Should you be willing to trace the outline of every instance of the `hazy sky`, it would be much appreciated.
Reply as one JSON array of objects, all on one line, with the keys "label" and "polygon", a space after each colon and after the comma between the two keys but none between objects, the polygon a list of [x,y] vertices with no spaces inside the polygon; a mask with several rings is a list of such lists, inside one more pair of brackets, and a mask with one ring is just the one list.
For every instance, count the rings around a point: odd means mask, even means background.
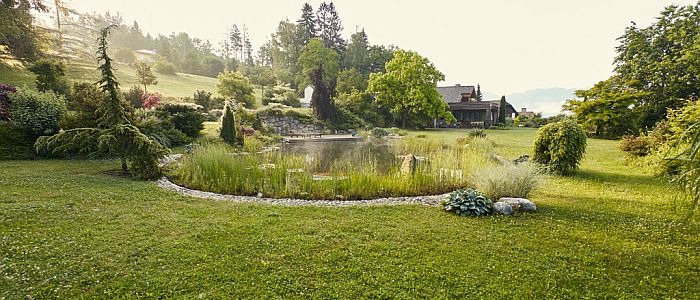
[{"label": "hazy sky", "polygon": [[[402,48],[416,51],[430,59],[446,76],[446,84],[480,84],[485,91],[498,94],[507,94],[531,89],[555,87],[584,88],[608,77],[611,72],[616,40],[632,20],[642,27],[651,24],[664,7],[671,4],[693,4],[695,0],[662,1],[658,0],[498,0],[462,1],[434,0],[430,1],[336,0],[335,4],[343,23],[346,39],[358,28],[365,28],[371,44],[394,44]],[[214,46],[223,38],[226,28],[233,24],[246,25],[251,35],[251,40],[256,50],[275,30],[281,19],[297,20],[304,1],[279,1],[263,0],[229,1],[200,0],[196,1],[140,0],[101,1],[93,0],[64,0],[68,5],[85,12],[119,11],[129,24],[136,19],[143,30],[152,34],[178,32],[187,32],[190,36],[210,40]],[[316,9],[321,1],[309,1]]]}]

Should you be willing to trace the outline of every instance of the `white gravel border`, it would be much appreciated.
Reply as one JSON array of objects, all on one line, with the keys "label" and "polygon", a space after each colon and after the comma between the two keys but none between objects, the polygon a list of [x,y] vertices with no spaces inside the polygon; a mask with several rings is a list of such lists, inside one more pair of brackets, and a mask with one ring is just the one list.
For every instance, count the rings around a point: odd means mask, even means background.
[{"label": "white gravel border", "polygon": [[382,198],[363,200],[310,200],[283,198],[263,198],[248,196],[228,195],[189,189],[178,185],[172,182],[166,177],[162,177],[154,183],[162,188],[183,195],[197,198],[244,203],[260,203],[273,205],[290,206],[309,206],[332,207],[368,206],[389,205],[416,205],[437,206],[449,198],[449,194],[407,197],[398,197]]}]

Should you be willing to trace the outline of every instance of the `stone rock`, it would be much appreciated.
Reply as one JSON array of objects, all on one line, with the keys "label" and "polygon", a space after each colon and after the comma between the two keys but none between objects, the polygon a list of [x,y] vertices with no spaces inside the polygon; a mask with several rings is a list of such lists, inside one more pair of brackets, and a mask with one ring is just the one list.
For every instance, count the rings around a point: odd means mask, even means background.
[{"label": "stone rock", "polygon": [[524,198],[519,198],[503,197],[499,199],[497,203],[501,202],[507,204],[511,206],[513,210],[517,210],[521,211],[530,212],[536,211],[536,204],[529,200]]},{"label": "stone rock", "polygon": [[505,215],[511,215],[513,212],[512,206],[504,202],[497,202],[495,203],[494,204],[494,209],[497,213]]}]

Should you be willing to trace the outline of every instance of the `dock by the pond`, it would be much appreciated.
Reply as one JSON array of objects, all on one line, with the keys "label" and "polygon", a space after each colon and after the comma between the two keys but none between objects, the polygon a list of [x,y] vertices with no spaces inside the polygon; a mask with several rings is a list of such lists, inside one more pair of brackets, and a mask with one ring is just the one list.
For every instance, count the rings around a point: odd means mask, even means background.
[{"label": "dock by the pond", "polygon": [[362,141],[364,138],[357,136],[353,136],[349,134],[330,134],[326,135],[325,134],[321,135],[306,135],[298,136],[300,135],[290,136],[284,136],[282,140],[290,143],[307,142],[320,142],[343,141],[351,142],[354,141]]}]

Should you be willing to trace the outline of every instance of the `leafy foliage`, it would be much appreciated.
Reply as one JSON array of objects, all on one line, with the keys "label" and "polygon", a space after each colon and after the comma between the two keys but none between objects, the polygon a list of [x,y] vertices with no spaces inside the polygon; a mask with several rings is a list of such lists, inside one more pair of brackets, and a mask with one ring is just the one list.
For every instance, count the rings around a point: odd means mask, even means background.
[{"label": "leafy foliage", "polygon": [[198,137],[200,132],[204,127],[203,123],[206,119],[206,116],[191,105],[187,105],[170,103],[167,103],[157,108],[157,114],[162,118],[173,124],[174,128],[182,132],[186,135],[192,138]]},{"label": "leafy foliage", "polygon": [[572,120],[566,120],[546,125],[539,129],[535,138],[533,161],[546,166],[548,170],[557,174],[569,174],[576,170],[586,150],[587,141],[585,131]]},{"label": "leafy foliage", "polygon": [[28,135],[34,138],[45,135],[51,135],[59,131],[59,121],[66,111],[66,104],[64,98],[51,92],[42,92],[31,89],[21,89],[10,96],[12,102],[11,107],[12,122],[19,128],[23,130]]},{"label": "leafy foliage", "polygon": [[205,112],[208,112],[213,104],[212,94],[213,93],[202,90],[196,90],[193,96],[194,103],[201,106]]},{"label": "leafy foliage", "polygon": [[154,64],[154,68],[158,73],[166,75],[176,75],[176,70],[177,72],[176,66],[172,63],[166,60],[159,60]]},{"label": "leafy foliage", "polygon": [[136,71],[136,75],[140,84],[144,85],[144,91],[146,91],[148,85],[157,85],[157,77],[153,73],[149,64],[142,62],[136,62],[135,65]]},{"label": "leafy foliage", "polygon": [[46,92],[47,91],[51,91],[66,96],[69,94],[69,87],[67,81],[63,78],[65,75],[65,65],[59,61],[48,59],[40,59],[30,65],[27,69],[36,75],[36,86],[38,90]]},{"label": "leafy foliage", "polygon": [[161,104],[162,95],[158,93],[148,92],[147,92],[143,94],[142,98],[143,108],[147,109],[159,107]]},{"label": "leafy foliage", "polygon": [[389,109],[394,117],[400,120],[401,127],[406,128],[407,125],[419,125],[435,118],[445,118],[448,122],[455,119],[448,110],[447,104],[442,100],[442,96],[437,92],[437,82],[445,79],[444,75],[427,59],[414,52],[400,50],[394,53],[394,58],[386,64],[386,73],[374,73],[370,75],[368,92],[376,94],[376,100],[378,104]]},{"label": "leafy foliage", "polygon": [[238,72],[227,72],[219,74],[218,78],[217,89],[220,94],[228,99],[232,99],[244,105],[245,107],[250,108],[253,106],[255,101],[253,88],[248,79]]},{"label": "leafy foliage", "polygon": [[493,202],[481,193],[473,189],[460,189],[451,193],[448,201],[444,205],[445,211],[454,213],[460,216],[483,216],[493,214]]},{"label": "leafy foliage", "polygon": [[0,160],[11,160],[28,159],[34,157],[33,146],[34,140],[23,131],[15,126],[11,122],[0,121]]},{"label": "leafy foliage", "polygon": [[7,121],[11,119],[10,106],[11,108],[11,101],[10,94],[17,92],[16,88],[10,85],[6,84],[0,84],[0,121]]},{"label": "leafy foliage", "polygon": [[325,47],[320,39],[312,39],[303,49],[299,57],[298,62],[307,81],[314,89],[311,101],[311,105],[318,119],[323,120],[330,120],[334,118],[335,112],[335,108],[332,102],[332,97],[335,89],[339,65],[339,54],[332,49]]}]

